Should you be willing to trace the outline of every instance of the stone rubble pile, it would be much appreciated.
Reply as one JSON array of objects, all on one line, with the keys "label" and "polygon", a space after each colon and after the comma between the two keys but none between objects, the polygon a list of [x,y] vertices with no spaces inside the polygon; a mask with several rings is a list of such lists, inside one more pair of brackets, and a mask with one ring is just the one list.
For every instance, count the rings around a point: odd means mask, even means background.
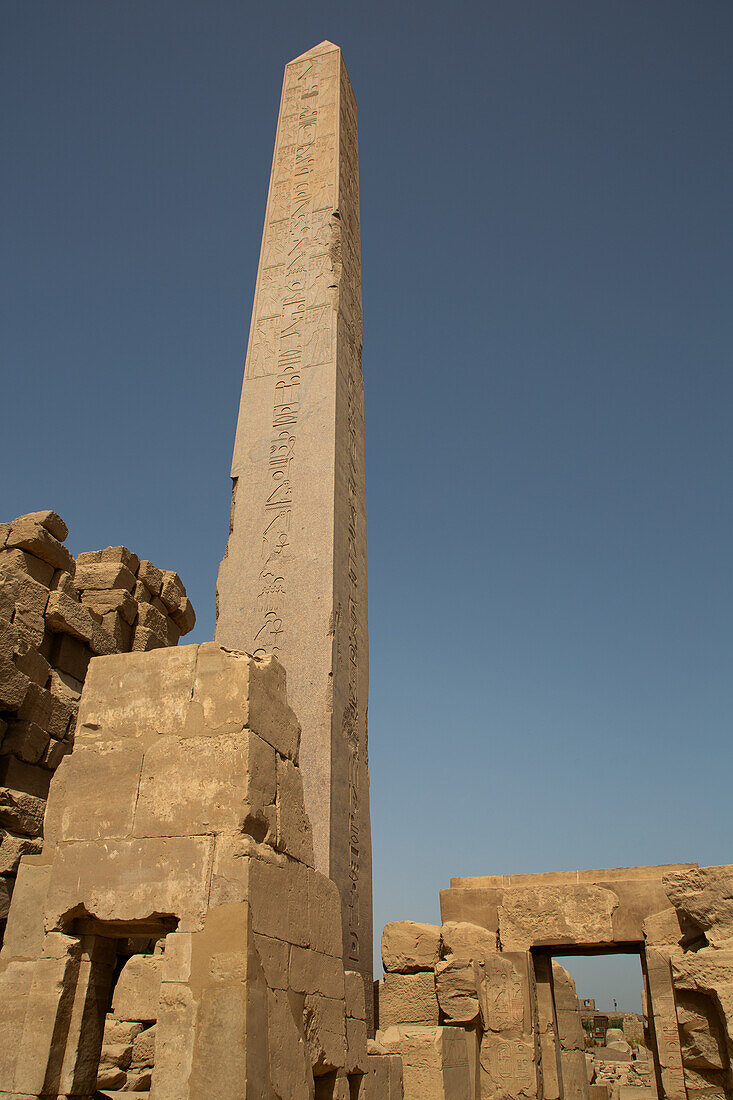
[{"label": "stone rubble pile", "polygon": [[121,546],[79,554],[76,561],[64,543],[69,529],[54,511],[40,511],[0,524],[0,935],[4,927],[20,856],[40,852],[43,818],[51,776],[73,744],[81,691],[91,657],[177,645],[179,637],[192,629],[196,618],[178,574],[161,570]]}]

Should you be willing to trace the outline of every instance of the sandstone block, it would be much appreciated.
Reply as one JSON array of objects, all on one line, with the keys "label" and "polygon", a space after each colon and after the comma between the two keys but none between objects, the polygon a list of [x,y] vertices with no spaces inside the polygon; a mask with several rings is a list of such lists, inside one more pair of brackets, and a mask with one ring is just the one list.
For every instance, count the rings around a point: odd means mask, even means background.
[{"label": "sandstone block", "polygon": [[36,764],[41,760],[50,740],[49,735],[40,727],[32,722],[18,721],[10,723],[0,746],[0,753],[4,755],[12,754],[22,761],[31,764]]},{"label": "sandstone block", "polygon": [[13,625],[18,632],[22,642],[27,646],[34,648],[41,648],[42,652],[46,655],[43,645],[46,632],[46,622],[43,614],[16,604],[13,617]]},{"label": "sandstone block", "polygon": [[704,932],[712,945],[720,945],[733,938],[733,864],[699,868],[667,874],[663,879],[663,886],[675,909]]},{"label": "sandstone block", "polygon": [[19,549],[5,550],[0,551],[0,571],[5,575],[16,575],[24,573],[40,584],[47,588],[51,586],[55,571],[53,566],[25,551]]},{"label": "sandstone block", "polygon": [[186,646],[147,653],[124,654],[97,659],[90,664],[79,712],[77,736],[93,740],[147,736],[153,732],[159,736],[181,732],[185,724],[192,692],[198,646]]},{"label": "sandstone block", "polygon": [[167,629],[166,625],[167,617],[160,612],[150,603],[142,603],[137,609],[137,625],[143,627],[147,628],[160,637],[165,638]]},{"label": "sandstone block", "polygon": [[[157,1029],[154,1025],[145,1030],[135,1038],[132,1048],[132,1054],[130,1066],[133,1072],[139,1073],[145,1070],[151,1069],[154,1065]],[[158,998],[160,991],[158,982]],[[156,1005],[156,1020],[157,1018],[157,1003]]]},{"label": "sandstone block", "polygon": [[88,608],[58,590],[49,594],[45,618],[49,628],[54,632],[68,634],[80,641],[90,643],[92,635],[93,620]]},{"label": "sandstone block", "polygon": [[366,1020],[365,990],[363,977],[359,972],[351,971],[345,971],[344,975],[346,1006],[347,1017],[362,1020]]},{"label": "sandstone block", "polygon": [[21,521],[32,522],[39,524],[47,530],[53,537],[62,543],[68,536],[68,527],[60,516],[55,512],[51,510],[43,510],[24,515],[13,522],[13,524],[18,523]]},{"label": "sandstone block", "polygon": [[143,583],[153,596],[159,596],[162,587],[163,579],[163,573],[149,561],[145,560],[141,560],[137,572],[137,577],[139,581]]},{"label": "sandstone block", "polygon": [[71,554],[61,542],[51,534],[45,526],[30,517],[22,517],[12,522],[5,544],[8,549],[18,548],[26,551],[50,565],[55,569],[61,569],[73,575],[75,571],[75,561]]},{"label": "sandstone block", "polygon": [[92,564],[122,565],[135,575],[140,564],[138,557],[125,546],[115,546],[99,550],[84,552],[77,556],[77,566],[81,565],[85,567]]},{"label": "sandstone block", "polygon": [[26,836],[35,837],[41,835],[46,804],[46,799],[7,787],[0,787],[0,825]]},{"label": "sandstone block", "polygon": [[31,685],[29,678],[22,673],[10,659],[0,656],[0,709],[13,711],[17,711],[22,704]]},{"label": "sandstone block", "polygon": [[167,646],[175,646],[178,644],[180,637],[180,631],[171,617],[167,617],[165,621],[166,634],[165,634]]},{"label": "sandstone block", "polygon": [[132,595],[136,603],[150,603],[152,599],[152,594],[146,585],[141,580],[137,580],[133,590]]},{"label": "sandstone block", "polygon": [[96,1082],[96,1087],[98,1091],[105,1090],[110,1090],[114,1092],[124,1089],[127,1082],[127,1076],[124,1070],[114,1068],[104,1069],[100,1066]]},{"label": "sandstone block", "polygon": [[440,940],[441,930],[438,926],[407,921],[395,921],[385,925],[382,936],[382,959],[385,970],[389,972],[411,973],[423,970],[433,970],[440,957]]},{"label": "sandstone block", "polygon": [[196,620],[194,609],[188,597],[184,596],[181,601],[179,607],[171,613],[171,618],[182,635],[189,633],[194,627]]},{"label": "sandstone block", "polygon": [[276,845],[277,849],[312,867],[314,861],[311,823],[306,813],[304,800],[302,779],[298,767],[291,761],[277,757],[277,832]]},{"label": "sandstone block", "polygon": [[262,841],[268,834],[267,807],[275,800],[275,754],[272,747],[247,729],[238,734],[216,737],[164,737],[151,744],[145,752],[133,833],[138,836],[164,836],[215,833],[226,831],[245,831]]},{"label": "sandstone block", "polygon": [[0,874],[7,875],[16,875],[21,856],[28,854],[36,854],[41,851],[42,841],[38,838],[33,838],[20,834],[13,833],[0,827]]},{"label": "sandstone block", "polygon": [[318,950],[320,945],[312,943],[311,926],[308,908],[303,902],[308,896],[307,868],[300,864],[288,861],[281,856],[282,862],[276,864],[253,858],[244,860],[248,877],[248,893],[253,931],[268,936],[303,947],[313,946]]},{"label": "sandstone block", "polygon": [[[367,1067],[363,1080],[364,1098],[359,1094],[359,1100],[404,1100],[402,1060],[398,1055],[391,1055],[380,1052],[368,1052]],[[375,1045],[370,1042],[369,1046]]]},{"label": "sandstone block", "polygon": [[[207,909],[212,850],[212,840],[207,837],[170,837],[127,840],[90,841],[64,845],[56,849],[47,906],[47,927],[57,928],[67,914],[82,905],[90,916],[102,920],[148,920],[152,914],[170,914],[179,917],[178,929],[182,932],[195,930],[200,927]],[[127,883],[135,883],[134,891],[128,887]]]},{"label": "sandstone block", "polygon": [[478,966],[474,961],[453,956],[449,959],[438,963],[435,972],[435,987],[438,1003],[447,1024],[454,1023],[469,1024],[479,1016],[479,996],[480,974]]},{"label": "sandstone block", "polygon": [[511,951],[524,951],[534,945],[588,942],[612,943],[614,939],[612,916],[618,905],[618,898],[612,890],[593,885],[573,884],[564,886],[542,885],[511,888],[505,892],[499,911],[499,926],[503,949]]},{"label": "sandstone block", "polygon": [[128,652],[132,649],[133,629],[127,621],[120,614],[113,612],[107,612],[102,616],[103,620],[102,625],[104,629],[112,639],[117,652]]},{"label": "sandstone block", "polygon": [[308,916],[310,944],[312,948],[325,954],[334,955],[341,959],[343,950],[342,942],[341,911],[340,897],[336,885],[329,878],[308,867],[307,874]]},{"label": "sandstone block", "polygon": [[[128,741],[120,742],[81,743],[58,771],[49,797],[45,820],[45,836],[54,843],[69,841],[89,841],[131,836],[143,758],[142,748]],[[114,791],[114,798],[110,798],[110,791]]]},{"label": "sandstone block", "polygon": [[134,629],[132,643],[132,651],[138,653],[144,653],[167,647],[165,635],[160,635],[149,628],[141,625],[136,625]]},{"label": "sandstone block", "polygon": [[301,1019],[296,1022],[288,995],[284,992],[267,990],[267,1024],[269,1055],[269,1076],[274,1095],[299,1100],[309,1100],[313,1095],[313,1079],[306,1045],[301,1035]]},{"label": "sandstone block", "polygon": [[77,600],[79,597],[79,593],[70,574],[63,570],[54,570],[50,588],[55,591],[60,591],[67,595],[71,598]]},{"label": "sandstone block", "polygon": [[101,1054],[99,1068],[100,1073],[106,1073],[111,1070],[118,1069],[126,1070],[130,1064],[132,1053],[132,1044],[120,1044],[104,1043]]},{"label": "sandstone block", "polygon": [[137,606],[136,602],[128,590],[120,587],[100,590],[88,589],[83,591],[81,595],[81,602],[102,616],[112,612],[118,612],[128,624],[132,624],[137,613]]},{"label": "sandstone block", "polygon": [[444,955],[453,954],[460,957],[482,961],[488,956],[496,955],[498,949],[496,933],[487,929],[469,922],[449,921],[443,924],[441,931],[441,938]]},{"label": "sandstone block", "polygon": [[326,955],[308,948],[293,946],[290,953],[289,986],[295,993],[310,994],[319,994],[332,998],[344,999],[344,971],[340,960],[334,956]]},{"label": "sandstone block", "polygon": [[60,634],[55,637],[51,654],[51,664],[57,669],[71,676],[79,682],[84,681],[92,654],[88,646],[67,634]]},{"label": "sandstone block", "polygon": [[470,1097],[470,1077],[463,1029],[451,1027],[390,1027],[377,1033],[378,1043],[391,1053],[399,1055],[402,1061],[404,1086],[404,1100],[453,1100],[458,1097]]},{"label": "sandstone block", "polygon": [[439,1011],[436,993],[434,972],[430,971],[411,974],[388,972],[380,983],[379,992],[379,1020],[380,1030],[396,1026],[415,1024],[426,1025],[438,1025]]},{"label": "sandstone block", "polygon": [[481,967],[483,979],[480,985],[480,1000],[482,1017],[485,1029],[497,1032],[513,1030],[523,1031],[525,1008],[525,1000],[519,959],[508,957],[504,954],[495,954],[487,957]]},{"label": "sandstone block", "polygon": [[290,945],[283,941],[259,934],[253,934],[255,947],[264,973],[268,988],[272,990],[279,990],[286,991],[289,987],[289,967]]},{"label": "sandstone block", "polygon": [[518,1038],[506,1039],[492,1033],[486,1033],[481,1042],[480,1065],[481,1096],[536,1097],[536,1072],[534,1058],[534,1046],[532,1041]]},{"label": "sandstone block", "polygon": [[700,998],[693,1009],[677,1001],[677,1018],[679,1027],[683,1064],[686,1068],[705,1070],[721,1070],[725,1068],[725,1041],[712,1004]]},{"label": "sandstone block", "polygon": [[367,1026],[365,1020],[346,1017],[346,1050],[344,1068],[347,1074],[364,1073],[367,1068]]},{"label": "sandstone block", "polygon": [[340,999],[326,997],[319,994],[310,994],[305,997],[303,1021],[310,1062],[315,1074],[336,1070],[344,1065],[346,1037],[344,1002]]},{"label": "sandstone block", "polygon": [[[153,1022],[157,1020],[161,989],[162,955],[133,955],[123,967],[115,988],[112,1007],[115,1016],[122,1020],[146,1022]],[[139,1042],[142,1036],[138,1036],[134,1043]]]},{"label": "sandstone block", "polygon": [[113,1013],[109,1013],[106,1017],[104,1032],[104,1044],[123,1044],[132,1048],[133,1041],[143,1030],[143,1023],[138,1021],[119,1020]]},{"label": "sandstone block", "polygon": [[71,751],[71,743],[66,741],[57,741],[51,740],[43,754],[39,762],[42,766],[52,772],[55,772],[61,762]]},{"label": "sandstone block", "polygon": [[38,650],[29,649],[25,654],[15,653],[14,662],[20,671],[30,679],[33,684],[44,687],[49,679],[50,671],[50,664]]},{"label": "sandstone block", "polygon": [[34,612],[43,616],[49,596],[49,588],[29,577],[25,572],[14,573],[7,568],[1,568],[5,564],[0,556],[0,581],[5,592],[11,594],[15,607],[15,615],[19,611]]},{"label": "sandstone block", "polygon": [[284,670],[273,656],[260,659],[224,650],[215,643],[206,643],[197,647],[198,657],[190,722],[193,732],[199,729],[202,733],[219,734],[249,728],[270,744],[281,755],[297,761],[300,730],[296,716],[286,702]]},{"label": "sandstone block", "polygon": [[[43,914],[50,875],[50,867],[42,864],[43,857],[26,856],[19,865],[13,893],[13,901],[5,933],[3,955],[7,958],[16,958],[37,959],[42,953],[44,942]],[[0,1013],[2,1007],[0,994]]]},{"label": "sandstone block", "polygon": [[164,570],[162,576],[162,583],[160,591],[160,599],[165,605],[169,613],[178,611],[186,594],[185,588],[179,576],[174,571]]}]

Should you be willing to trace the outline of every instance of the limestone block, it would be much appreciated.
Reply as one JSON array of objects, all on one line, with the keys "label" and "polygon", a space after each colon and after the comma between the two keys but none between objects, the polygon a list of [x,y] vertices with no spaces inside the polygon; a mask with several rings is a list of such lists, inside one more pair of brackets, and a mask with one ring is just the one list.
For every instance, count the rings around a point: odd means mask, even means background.
[{"label": "limestone block", "polygon": [[138,611],[137,603],[128,590],[124,588],[117,587],[103,590],[88,589],[82,592],[81,597],[82,604],[89,607],[100,615],[104,616],[112,612],[119,613],[127,624],[132,624]]},{"label": "limestone block", "polygon": [[440,959],[440,940],[441,930],[439,926],[409,921],[395,921],[385,925],[382,935],[382,959],[385,971],[411,973],[423,970],[432,970]]},{"label": "limestone block", "polygon": [[525,1008],[525,1000],[521,962],[519,957],[496,953],[492,956],[487,957],[481,967],[483,978],[480,985],[480,1001],[482,1018],[485,1029],[496,1032],[512,1030],[522,1031],[524,1026]]},{"label": "limestone block", "polygon": [[499,922],[501,942],[505,950],[516,951],[528,950],[533,945],[593,942],[610,943],[614,940],[612,915],[619,902],[614,892],[599,886],[580,884],[569,884],[561,886],[543,885],[518,887],[506,890],[499,911]]},{"label": "limestone block", "polygon": [[25,573],[35,581],[47,588],[51,587],[55,570],[52,566],[29,553],[19,549],[5,550],[0,551],[0,573],[14,575]]},{"label": "limestone block", "polygon": [[163,579],[162,571],[147,560],[141,560],[137,572],[137,577],[140,582],[143,583],[153,596],[159,596],[161,590]]},{"label": "limestone block", "polygon": [[138,836],[169,836],[238,831],[247,831],[260,841],[268,834],[267,807],[275,799],[275,753],[271,747],[248,729],[236,735],[201,737],[164,737],[151,744],[145,751],[133,833]]},{"label": "limestone block", "polygon": [[340,897],[335,883],[319,872],[306,868],[308,905],[308,931],[310,946],[317,951],[342,958],[342,934]]},{"label": "limestone block", "polygon": [[254,933],[254,944],[269,989],[286,991],[289,986],[289,969],[290,945],[283,941]]},{"label": "limestone block", "polygon": [[170,613],[177,611],[186,595],[186,590],[179,576],[174,571],[164,570],[162,577],[162,583],[160,591],[160,598]]},{"label": "limestone block", "polygon": [[[179,932],[192,931],[200,927],[206,912],[213,843],[209,837],[170,837],[127,840],[89,841],[59,846],[56,851],[47,906],[47,927],[58,928],[65,915],[83,906],[88,914],[101,920],[149,920],[152,914],[170,914],[179,918]],[[134,883],[134,889],[128,888],[128,883]]]},{"label": "limestone block", "polygon": [[444,923],[441,929],[442,948],[445,955],[451,954],[464,958],[482,961],[488,956],[496,955],[498,949],[496,933],[482,927],[469,922],[455,921],[449,921]]},{"label": "limestone block", "polygon": [[189,633],[194,627],[196,620],[194,609],[188,597],[184,596],[180,602],[179,608],[171,612],[171,617],[173,621],[182,635]]},{"label": "limestone block", "polygon": [[316,1075],[343,1067],[345,1062],[346,1025],[343,999],[326,997],[320,994],[308,994],[305,998],[303,1021],[310,1064]]},{"label": "limestone block", "polygon": [[139,624],[134,627],[132,642],[132,652],[141,653],[149,652],[158,649],[165,648],[167,644],[165,634],[159,634],[149,628]]},{"label": "limestone block", "polygon": [[112,1005],[114,1015],[119,1019],[129,1021],[152,1022],[157,1020],[161,989],[162,955],[133,955],[123,967],[115,987]]},{"label": "limestone block", "polygon": [[0,874],[12,875],[16,873],[21,856],[29,854],[36,854],[41,851],[42,841],[38,838],[33,838],[23,835],[18,835],[0,827]]},{"label": "limestone block", "polygon": [[360,973],[355,971],[345,971],[344,975],[346,1006],[347,1017],[366,1021],[366,1013],[364,979]]},{"label": "limestone block", "polygon": [[63,570],[73,575],[75,571],[75,561],[71,554],[47,528],[30,516],[20,517],[12,522],[5,544],[8,549],[18,548],[26,551],[50,565],[55,569]]},{"label": "limestone block", "polygon": [[270,1082],[275,1096],[295,1100],[311,1100],[313,1093],[312,1075],[310,1066],[309,1053],[299,1027],[300,1021],[296,1022],[288,995],[283,991],[267,991],[268,1057]]},{"label": "limestone block", "polygon": [[105,742],[77,745],[75,751],[59,766],[49,797],[45,819],[45,836],[54,843],[65,841],[100,841],[131,836],[143,758],[141,746],[125,741],[121,743]]},{"label": "limestone block", "polygon": [[49,594],[45,615],[46,623],[53,632],[69,634],[78,640],[89,643],[92,638],[93,619],[88,608],[58,590]]},{"label": "limestone block", "polygon": [[484,1035],[481,1043],[480,1066],[481,1096],[488,1098],[493,1096],[518,1097],[537,1097],[536,1069],[534,1059],[534,1043],[530,1040],[518,1038],[507,1039],[490,1032]]},{"label": "limestone block", "polygon": [[249,728],[270,744],[281,755],[297,761],[300,730],[296,717],[285,701],[285,672],[274,657],[256,658],[222,649],[215,642],[199,645],[193,699],[189,724],[193,733],[223,734]]},{"label": "limestone block", "polygon": [[57,669],[71,676],[77,680],[84,682],[91,657],[89,646],[66,634],[59,634],[54,639],[53,647],[51,655],[51,664]]},{"label": "limestone block", "polygon": [[31,685],[31,681],[16,666],[11,659],[0,656],[0,709],[12,711],[16,711],[22,704],[27,692]]},{"label": "limestone block", "polygon": [[90,665],[80,706],[77,727],[77,739],[94,740],[173,734],[180,733],[185,723],[191,698],[198,646],[186,646],[147,653],[123,654],[95,659]]},{"label": "limestone block", "polygon": [[411,974],[388,972],[380,983],[379,994],[379,1024],[381,1030],[397,1025],[421,1024],[426,1025],[437,1025],[439,1017],[438,1003],[436,995],[434,972],[430,971]]},{"label": "limestone block", "polygon": [[9,723],[0,750],[2,754],[13,754],[19,759],[29,764],[35,764],[41,761],[50,739],[47,733],[33,722],[20,721]]},{"label": "limestone block", "polygon": [[308,948],[293,946],[290,953],[289,986],[294,992],[305,994],[319,994],[332,998],[344,999],[344,971],[340,960],[334,956],[326,955]]},{"label": "limestone block", "polygon": [[310,821],[306,813],[303,792],[303,784],[299,769],[292,761],[277,757],[277,832],[276,845],[277,849],[312,867],[314,863],[312,830]]},{"label": "limestone block", "polygon": [[676,910],[704,932],[712,945],[718,946],[733,938],[733,865],[722,865],[669,873],[663,877],[663,886]]},{"label": "limestone block", "polygon": [[474,961],[454,956],[437,964],[435,971],[435,987],[438,1004],[447,1024],[456,1023],[469,1024],[479,1016],[479,987],[481,979],[478,965]]},{"label": "limestone block", "polygon": [[392,1027],[377,1032],[378,1043],[391,1053],[401,1055],[403,1074],[404,1100],[457,1100],[470,1097],[470,1077],[463,1029],[451,1027]]}]

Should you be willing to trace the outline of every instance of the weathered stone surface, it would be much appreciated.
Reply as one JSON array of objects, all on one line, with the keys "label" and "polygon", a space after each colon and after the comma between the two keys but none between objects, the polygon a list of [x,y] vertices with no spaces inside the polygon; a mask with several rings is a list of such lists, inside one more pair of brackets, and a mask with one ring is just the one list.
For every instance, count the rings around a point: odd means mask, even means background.
[{"label": "weathered stone surface", "polygon": [[12,521],[5,545],[8,549],[18,548],[26,551],[50,565],[55,569],[61,569],[73,575],[75,571],[75,561],[71,554],[53,534],[42,524],[29,515]]},{"label": "weathered stone surface", "polygon": [[19,759],[29,764],[38,763],[42,758],[50,740],[49,736],[43,729],[33,722],[19,721],[10,723],[0,746],[0,754],[13,754]]},{"label": "weathered stone surface", "polygon": [[0,656],[0,708],[5,710],[16,711],[22,704],[31,683],[28,677],[23,674],[9,658]]},{"label": "weathered stone surface", "polygon": [[565,886],[541,885],[514,888],[505,893],[499,912],[500,937],[505,950],[526,950],[532,945],[594,942],[611,944],[614,938],[612,916],[619,901],[613,892],[598,886],[577,884]]},{"label": "weathered stone surface", "polygon": [[174,571],[163,570],[161,589],[159,594],[160,599],[170,613],[177,611],[181,606],[182,602],[186,595],[186,590],[179,576]]},{"label": "weathered stone surface", "polygon": [[104,1032],[104,1044],[123,1044],[131,1047],[134,1040],[142,1031],[144,1026],[142,1022],[118,1019],[114,1014],[109,1013],[106,1018]]},{"label": "weathered stone surface", "polygon": [[124,546],[115,546],[93,551],[85,552],[77,556],[77,566],[86,566],[93,563],[101,563],[123,565],[133,574],[137,573],[140,563],[137,555]]},{"label": "weathered stone surface", "polygon": [[64,672],[79,681],[84,681],[92,654],[88,646],[66,634],[60,634],[55,637],[51,658],[53,666],[58,670]]},{"label": "weathered stone surface", "polygon": [[411,973],[423,970],[433,970],[440,957],[440,942],[441,930],[439,926],[408,921],[395,921],[385,925],[382,935],[382,960],[385,970],[403,973]]},{"label": "weathered stone surface", "polygon": [[344,1065],[346,1049],[346,1035],[344,1003],[342,999],[326,997],[320,994],[308,994],[305,998],[303,1017],[306,1041],[310,1063],[316,1073],[336,1069]]},{"label": "weathered stone surface", "polygon": [[0,824],[14,831],[31,837],[35,837],[41,834],[46,803],[44,798],[31,795],[23,791],[19,791],[6,787],[0,787]]},{"label": "weathered stone surface", "polygon": [[525,1005],[520,956],[495,953],[487,957],[481,967],[483,978],[480,987],[481,1013],[485,1029],[489,1031],[501,1032],[512,1030],[522,1032],[524,1023]]},{"label": "weathered stone surface", "polygon": [[532,1042],[518,1038],[507,1039],[490,1032],[484,1035],[481,1045],[480,1064],[481,1096],[527,1097],[536,1097],[536,1073],[534,1059],[534,1047]]},{"label": "weathered stone surface", "polygon": [[262,841],[268,832],[267,808],[275,799],[275,754],[272,747],[247,729],[238,734],[215,737],[163,737],[146,748],[135,817],[135,836],[161,836],[246,831]]},{"label": "weathered stone surface", "polygon": [[157,1020],[160,997],[162,955],[133,955],[122,969],[116,985],[112,1005],[115,1016],[122,1020],[148,1022]]},{"label": "weathered stone surface", "polygon": [[55,511],[49,510],[44,510],[27,514],[15,520],[11,526],[21,522],[21,521],[38,523],[43,527],[56,539],[63,543],[68,536],[68,528],[64,521]]},{"label": "weathered stone surface", "polygon": [[95,562],[83,563],[77,560],[77,567],[74,580],[77,588],[81,590],[122,589],[131,592],[135,584],[135,575],[124,564],[109,562]]},{"label": "weathered stone surface", "polygon": [[[43,856],[25,856],[18,869],[13,895],[13,900],[4,938],[3,957],[9,959],[36,959],[42,952],[44,941],[43,917],[50,875],[50,866],[43,864]],[[2,1006],[2,991],[0,991],[0,1011]]]},{"label": "weathered stone surface", "polygon": [[[404,1093],[403,1088],[402,1060],[399,1055],[389,1055],[380,1048],[379,1052],[371,1050],[378,1045],[370,1041],[368,1047],[367,1067],[362,1084],[364,1095],[363,1100],[403,1100]],[[359,1094],[359,1100],[363,1099]]]},{"label": "weathered stone surface", "polygon": [[52,841],[91,841],[129,837],[132,833],[143,757],[141,747],[127,743],[100,742],[93,744],[80,744],[58,768],[47,806],[45,821],[45,836]]},{"label": "weathered stone surface", "polygon": [[442,950],[445,955],[451,954],[464,958],[482,961],[488,956],[496,955],[498,949],[496,933],[477,925],[468,922],[448,921],[443,924],[441,931]]},{"label": "weathered stone surface", "polygon": [[89,643],[92,637],[93,620],[88,608],[58,590],[49,594],[45,617],[51,631],[68,634],[81,641]]},{"label": "weathered stone surface", "polygon": [[435,986],[438,1003],[446,1023],[469,1024],[479,1016],[479,988],[481,977],[477,963],[469,960],[454,956],[435,965]]},{"label": "weathered stone surface", "polygon": [[129,591],[119,587],[109,589],[99,590],[90,589],[82,592],[81,597],[82,604],[89,607],[100,615],[104,616],[112,612],[118,612],[127,624],[132,624],[138,611],[137,603]]},{"label": "weathered stone surface", "polygon": [[36,854],[41,851],[42,843],[38,837],[34,838],[23,835],[15,834],[5,829],[0,828],[0,874],[11,875],[16,873],[21,856],[29,854]]},{"label": "weathered stone surface", "polygon": [[188,633],[194,628],[196,620],[195,612],[191,603],[186,595],[181,600],[179,606],[171,612],[171,618],[178,628],[182,636]]},{"label": "weathered stone surface", "polygon": [[465,1036],[462,1028],[446,1027],[392,1027],[378,1031],[377,1038],[380,1045],[391,1053],[400,1055],[403,1068],[404,1100],[448,1100],[470,1096],[470,1077],[467,1060]]},{"label": "weathered stone surface", "polygon": [[313,867],[313,848],[311,824],[305,810],[301,772],[292,761],[278,758],[277,763],[277,833],[276,846],[279,850],[308,865]]},{"label": "weathered stone surface", "polygon": [[306,806],[314,829],[315,866],[338,883],[343,904],[342,933],[346,963],[371,978],[371,865],[366,733],[368,672],[363,402],[356,106],[339,48],[326,42],[287,65],[232,467],[234,486],[229,540],[218,578],[217,642],[238,650],[276,655],[289,670],[289,700],[307,733],[303,762]]},{"label": "weathered stone surface", "polygon": [[346,1011],[347,1017],[363,1020],[367,1019],[364,984],[361,976],[358,972],[346,971],[344,975],[346,1004]]},{"label": "weathered stone surface", "polygon": [[138,608],[137,623],[138,627],[144,627],[150,630],[155,634],[162,638],[166,637],[166,625],[167,617],[150,603],[143,603]]},{"label": "weathered stone surface", "polygon": [[145,560],[141,560],[137,572],[137,579],[142,582],[154,597],[160,594],[163,578],[162,571],[155,566],[149,561]]},{"label": "weathered stone surface", "polygon": [[311,1100],[313,1086],[308,1049],[293,1014],[289,997],[285,992],[268,990],[267,997],[267,1014],[269,1047],[268,1058],[270,1081],[277,1097],[291,1097],[295,1100]]},{"label": "weathered stone surface", "polygon": [[434,973],[430,971],[411,974],[387,973],[379,985],[379,1024],[380,1030],[394,1026],[413,1024],[430,1025],[437,1025],[439,1016]]},{"label": "weathered stone surface", "polygon": [[11,575],[26,574],[34,580],[47,588],[51,587],[55,572],[53,566],[25,551],[19,549],[5,550],[0,551],[0,572],[5,576]]},{"label": "weathered stone surface", "polygon": [[668,874],[662,879],[665,890],[676,910],[702,930],[711,944],[720,945],[733,938],[733,864],[692,869]]}]

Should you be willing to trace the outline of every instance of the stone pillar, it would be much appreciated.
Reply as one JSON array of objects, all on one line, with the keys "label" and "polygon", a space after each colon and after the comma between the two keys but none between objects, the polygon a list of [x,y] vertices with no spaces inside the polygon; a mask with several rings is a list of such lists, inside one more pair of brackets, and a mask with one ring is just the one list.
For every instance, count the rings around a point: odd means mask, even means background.
[{"label": "stone pillar", "polygon": [[355,100],[339,48],[326,41],[286,65],[232,466],[233,491],[229,540],[218,578],[216,641],[224,647],[276,657],[287,668],[289,701],[302,723],[301,760],[307,810],[312,822],[316,868],[336,882],[341,896],[345,964],[372,981],[371,857],[366,722],[368,679],[364,441],[358,158]]},{"label": "stone pillar", "polygon": [[650,1026],[656,1046],[661,1083],[660,1095],[669,1100],[686,1100],[686,1094],[678,1023],[675,1004],[670,958],[665,951],[647,946],[642,957]]}]

